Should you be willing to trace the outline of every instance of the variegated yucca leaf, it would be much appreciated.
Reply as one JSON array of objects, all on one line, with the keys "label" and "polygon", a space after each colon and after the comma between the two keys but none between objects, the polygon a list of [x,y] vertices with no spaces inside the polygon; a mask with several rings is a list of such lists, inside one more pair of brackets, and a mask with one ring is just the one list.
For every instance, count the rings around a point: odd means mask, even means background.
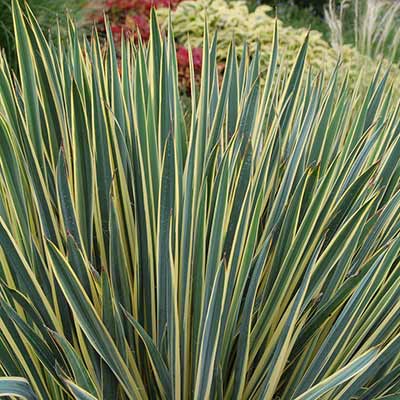
[{"label": "variegated yucca leaf", "polygon": [[400,106],[394,98],[387,73],[378,70],[367,91],[350,88],[338,65],[331,76],[307,69],[307,36],[290,73],[279,63],[277,27],[267,70],[260,67],[260,51],[249,54],[246,45],[239,60],[234,44],[228,49],[222,78],[217,70],[217,39],[204,30],[202,78],[197,88],[192,64],[191,104],[184,103],[179,84],[174,38],[170,23],[167,32],[160,32],[154,12],[151,17],[151,39],[147,45],[123,39],[118,59],[110,31],[104,43],[95,34],[82,40],[70,21],[67,40],[46,38],[29,9],[13,1],[13,13],[20,72],[12,72],[3,56],[0,62],[0,397],[48,400],[69,399],[263,399],[332,400],[398,398],[400,391],[400,122]]}]

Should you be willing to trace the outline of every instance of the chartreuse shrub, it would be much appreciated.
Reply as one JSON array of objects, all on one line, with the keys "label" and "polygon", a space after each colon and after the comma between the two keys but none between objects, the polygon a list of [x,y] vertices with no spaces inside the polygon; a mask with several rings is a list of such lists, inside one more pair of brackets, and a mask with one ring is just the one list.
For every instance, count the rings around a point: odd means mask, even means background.
[{"label": "chartreuse shrub", "polygon": [[[275,19],[271,14],[272,8],[267,5],[258,6],[253,12],[249,12],[246,1],[208,0],[188,0],[180,3],[172,13],[172,22],[176,39],[181,43],[190,42],[192,46],[200,46],[202,42],[204,18],[207,13],[208,26],[211,32],[218,31],[218,39],[217,58],[221,61],[225,60],[227,50],[233,37],[240,53],[243,42],[247,41],[254,52],[258,42],[261,48],[260,55],[261,66],[266,67],[269,61],[269,56],[272,50]],[[360,52],[352,46],[344,44],[339,48],[333,48],[323,37],[322,33],[312,30],[309,34],[309,43],[307,57],[307,62],[316,70],[324,69],[330,73],[334,70],[339,56],[350,80],[351,86],[355,86],[361,72],[363,76],[362,82],[370,81],[375,74],[377,61]],[[307,32],[307,28],[295,28],[291,26],[285,26],[278,20],[280,36],[280,45],[285,58],[278,63],[284,63],[290,67],[295,63],[298,49],[301,45]],[[398,65],[394,65],[390,73],[390,80],[396,80],[396,93],[400,93],[399,70]],[[160,17],[166,26],[168,18],[168,10],[160,10]],[[389,62],[384,60],[385,69],[389,68]]]},{"label": "chartreuse shrub", "polygon": [[0,395],[44,400],[77,399],[351,399],[397,398],[400,391],[400,213],[400,141],[399,106],[393,102],[391,88],[386,89],[387,74],[373,79],[365,96],[338,82],[338,68],[331,76],[311,78],[305,63],[308,40],[302,45],[290,74],[278,66],[277,28],[268,71],[260,70],[260,51],[237,59],[235,45],[229,48],[223,79],[220,85],[216,60],[218,48],[205,29],[200,91],[192,85],[191,122],[186,126],[180,100],[175,46],[171,27],[166,36],[160,34],[153,12],[150,41],[146,46],[123,41],[119,67],[110,33],[104,53],[96,35],[81,44],[71,23],[67,43],[46,40],[30,11],[25,17],[15,0],[13,6],[20,74],[16,78],[3,57],[0,64],[0,368]]}]

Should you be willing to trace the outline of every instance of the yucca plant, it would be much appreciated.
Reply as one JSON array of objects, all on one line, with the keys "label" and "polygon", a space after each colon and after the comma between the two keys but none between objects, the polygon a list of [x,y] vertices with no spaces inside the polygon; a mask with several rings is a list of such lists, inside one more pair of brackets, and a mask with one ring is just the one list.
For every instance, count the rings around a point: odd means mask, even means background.
[{"label": "yucca plant", "polygon": [[181,107],[175,47],[171,27],[165,35],[161,34],[153,11],[149,45],[123,41],[119,66],[109,28],[106,51],[101,48],[95,31],[90,41],[81,41],[71,22],[67,42],[46,40],[31,12],[24,16],[15,0],[13,10],[20,76],[15,77],[3,57],[0,66],[0,396],[47,400],[70,399],[344,399],[397,398],[400,391],[400,234],[400,142],[399,105],[393,102],[391,88],[385,89],[388,74],[376,74],[366,93],[338,83],[339,68],[328,78],[306,72],[307,37],[289,74],[279,64],[277,29],[267,72],[259,69],[259,52],[237,59],[235,47],[230,48],[221,84],[217,70],[215,37],[210,43],[206,26],[204,35],[202,76],[199,91],[194,82],[192,62],[192,99],[188,125]]}]

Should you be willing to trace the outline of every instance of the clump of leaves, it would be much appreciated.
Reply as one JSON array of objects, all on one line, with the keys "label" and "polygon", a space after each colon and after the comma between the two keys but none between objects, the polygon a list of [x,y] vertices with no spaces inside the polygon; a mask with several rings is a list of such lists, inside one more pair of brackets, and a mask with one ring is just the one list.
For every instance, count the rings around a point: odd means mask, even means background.
[{"label": "clump of leaves", "polygon": [[[194,47],[201,45],[203,38],[203,25],[206,14],[210,32],[218,32],[217,59],[221,62],[225,61],[227,50],[233,37],[238,48],[239,55],[243,42],[247,41],[253,53],[258,43],[260,47],[260,59],[263,69],[267,67],[272,50],[275,22],[271,7],[265,5],[257,6],[253,12],[249,12],[245,1],[207,0],[188,0],[180,3],[172,13],[172,21],[175,37],[178,43],[185,44],[189,43]],[[376,72],[376,61],[364,53],[360,53],[356,48],[347,44],[343,44],[340,49],[332,47],[328,41],[324,39],[321,32],[310,30],[309,35],[309,43],[307,55],[307,62],[317,71],[323,69],[330,74],[335,69],[338,57],[340,56],[344,69],[348,74],[351,86],[356,86],[361,75],[361,85],[365,88]],[[284,57],[279,63],[292,67],[296,60],[298,48],[307,32],[307,27],[297,28],[283,24],[278,15],[278,23],[280,35],[280,43]],[[395,82],[394,86],[397,93],[400,93],[399,69],[398,65],[393,65],[389,78]],[[160,9],[159,16],[166,27],[168,19],[168,11]],[[385,70],[390,67],[390,62],[383,60]]]},{"label": "clump of leaves", "polygon": [[365,96],[338,82],[338,69],[326,80],[322,74],[313,80],[306,68],[307,37],[289,74],[277,66],[278,48],[277,28],[267,72],[259,68],[261,53],[237,55],[232,44],[220,86],[216,61],[217,45],[205,28],[200,92],[196,95],[192,62],[191,122],[185,124],[179,91],[176,52],[172,31],[162,37],[153,12],[149,45],[122,40],[120,74],[109,27],[107,52],[103,54],[96,32],[90,42],[79,43],[73,24],[69,25],[69,43],[47,42],[31,12],[25,17],[15,0],[13,4],[20,75],[15,78],[3,57],[0,62],[0,372],[0,395],[38,399],[276,399],[371,399],[400,393],[399,251],[400,247],[400,161],[399,105],[394,103],[391,89],[385,89],[388,77],[373,79]]}]

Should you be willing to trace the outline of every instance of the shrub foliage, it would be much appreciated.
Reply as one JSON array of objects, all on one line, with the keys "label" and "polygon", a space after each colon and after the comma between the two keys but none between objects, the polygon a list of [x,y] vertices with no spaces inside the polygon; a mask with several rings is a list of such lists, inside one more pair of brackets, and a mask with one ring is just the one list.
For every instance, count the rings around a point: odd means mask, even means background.
[{"label": "shrub foliage", "polygon": [[[192,46],[200,46],[203,39],[203,28],[204,20],[206,13],[209,28],[212,33],[218,31],[218,43],[217,56],[219,61],[225,61],[227,48],[234,37],[239,52],[244,41],[248,42],[254,52],[258,42],[261,48],[260,57],[261,65],[267,67],[269,60],[269,56],[272,51],[274,25],[275,23],[271,7],[267,5],[258,6],[253,12],[249,12],[245,1],[207,0],[188,0],[180,3],[172,13],[172,22],[175,35],[178,42],[183,43],[190,42]],[[350,45],[344,44],[337,49],[333,48],[323,37],[321,33],[312,29],[309,34],[309,43],[307,55],[307,62],[318,71],[323,69],[330,74],[335,68],[338,57],[340,56],[344,69],[348,74],[353,87],[362,73],[363,76],[362,82],[370,81],[374,75],[376,68],[376,63],[379,56],[374,60]],[[296,60],[298,48],[302,43],[304,36],[307,32],[307,28],[297,28],[283,25],[279,19],[280,45],[283,50],[284,58],[278,62],[292,67]],[[400,94],[399,75],[399,66],[395,64],[390,73],[390,79],[396,81],[396,92]],[[167,25],[168,11],[161,8],[159,14],[162,21]],[[384,59],[385,69],[389,67],[389,62]]]},{"label": "shrub foliage", "polygon": [[31,12],[24,16],[14,0],[14,19],[20,75],[15,78],[3,57],[0,66],[0,395],[46,400],[69,399],[319,399],[370,399],[400,393],[400,321],[399,317],[400,141],[399,106],[393,102],[391,89],[385,89],[387,77],[373,79],[365,96],[338,82],[338,68],[327,78],[306,73],[307,37],[289,74],[277,66],[278,50],[277,28],[267,71],[259,68],[261,54],[244,52],[238,61],[234,44],[230,47],[221,84],[216,67],[217,42],[204,33],[202,74],[199,94],[195,89],[192,65],[191,123],[185,125],[178,85],[176,51],[171,27],[161,35],[153,12],[150,41],[146,46],[122,39],[120,72],[109,28],[107,52],[103,53],[95,32],[90,42],[80,43],[72,23],[66,44],[46,40]]}]

